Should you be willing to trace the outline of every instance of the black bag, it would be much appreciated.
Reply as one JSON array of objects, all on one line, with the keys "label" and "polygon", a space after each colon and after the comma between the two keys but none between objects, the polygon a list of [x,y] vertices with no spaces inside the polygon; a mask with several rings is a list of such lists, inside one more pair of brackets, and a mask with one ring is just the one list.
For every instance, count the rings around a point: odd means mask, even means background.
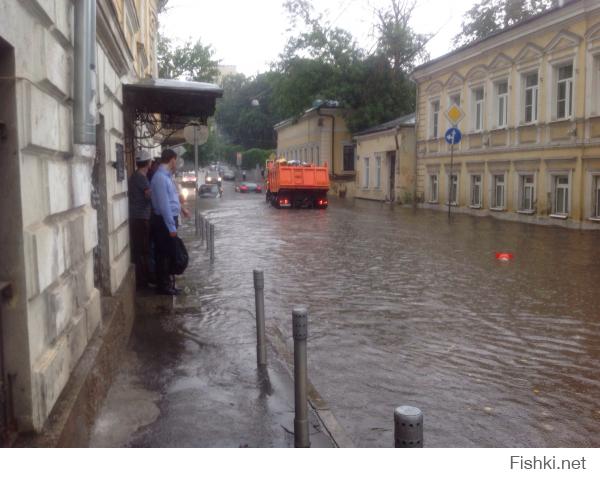
[{"label": "black bag", "polygon": [[173,238],[174,248],[174,254],[171,263],[170,273],[174,275],[180,275],[184,273],[188,265],[189,259],[188,253],[184,243],[180,237],[177,236]]}]

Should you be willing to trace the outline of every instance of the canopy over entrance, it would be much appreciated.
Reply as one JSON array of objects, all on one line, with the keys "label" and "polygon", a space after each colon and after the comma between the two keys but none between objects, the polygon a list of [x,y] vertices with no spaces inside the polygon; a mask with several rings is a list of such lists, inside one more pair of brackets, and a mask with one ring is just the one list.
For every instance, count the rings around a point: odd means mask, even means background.
[{"label": "canopy over entrance", "polygon": [[178,117],[194,117],[204,121],[215,112],[216,98],[223,97],[223,90],[215,84],[188,81],[167,79],[156,79],[148,78],[133,84],[124,85],[124,103],[127,108],[137,113],[158,114],[168,118],[171,122]]}]

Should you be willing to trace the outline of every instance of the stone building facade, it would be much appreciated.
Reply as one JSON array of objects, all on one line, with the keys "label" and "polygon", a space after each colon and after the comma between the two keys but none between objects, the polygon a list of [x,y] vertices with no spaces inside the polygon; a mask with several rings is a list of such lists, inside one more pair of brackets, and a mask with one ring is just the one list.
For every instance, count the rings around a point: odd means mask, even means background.
[{"label": "stone building facade", "polygon": [[334,102],[324,102],[306,111],[298,118],[291,118],[274,126],[277,136],[277,156],[292,160],[297,160],[322,166],[328,165],[331,180],[331,193],[349,197],[353,196],[354,192],[355,162],[355,146],[350,132],[347,127],[343,114],[343,110]]},{"label": "stone building facade", "polygon": [[[600,85],[600,3],[594,0],[572,0],[559,7],[418,67],[412,75],[418,86],[417,114],[418,194],[423,206],[443,209],[449,203],[458,211],[518,221],[578,228],[597,228],[600,222],[600,96],[597,92]],[[464,139],[455,149],[454,164],[450,166],[450,148],[443,135],[450,125],[443,114],[453,104],[459,105],[466,115],[459,125]]]},{"label": "stone building facade", "polygon": [[357,146],[357,156],[355,194],[356,198],[407,204],[413,204],[416,181],[415,114],[410,114],[371,128],[356,134],[354,138]]},{"label": "stone building facade", "polygon": [[96,1],[95,78],[94,101],[90,105],[96,120],[96,144],[77,144],[74,135],[74,74],[76,2],[69,0],[0,0],[0,153],[0,190],[3,194],[0,234],[0,280],[11,282],[13,297],[2,309],[3,342],[0,346],[5,368],[4,382],[10,384],[11,412],[20,431],[40,431],[55,406],[73,371],[102,322],[101,297],[114,295],[125,283],[130,266],[127,185],[123,165],[127,155],[123,109],[123,84],[156,75],[156,50],[157,8],[155,0],[100,0]]}]

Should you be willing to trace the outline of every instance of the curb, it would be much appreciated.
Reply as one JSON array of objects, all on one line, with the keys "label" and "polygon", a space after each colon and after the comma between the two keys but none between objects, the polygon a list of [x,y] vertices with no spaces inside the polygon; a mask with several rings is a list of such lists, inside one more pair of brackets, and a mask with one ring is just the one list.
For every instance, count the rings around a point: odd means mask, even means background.
[{"label": "curb", "polygon": [[[336,448],[356,448],[351,438],[335,417],[328,404],[319,393],[310,380],[308,378],[308,400],[310,405],[326,432],[330,437]],[[293,382],[293,352],[287,347],[285,338],[282,332],[276,325],[271,324],[267,326],[269,332],[267,335],[267,340],[271,345],[278,356],[282,359],[286,369],[290,375]]]}]

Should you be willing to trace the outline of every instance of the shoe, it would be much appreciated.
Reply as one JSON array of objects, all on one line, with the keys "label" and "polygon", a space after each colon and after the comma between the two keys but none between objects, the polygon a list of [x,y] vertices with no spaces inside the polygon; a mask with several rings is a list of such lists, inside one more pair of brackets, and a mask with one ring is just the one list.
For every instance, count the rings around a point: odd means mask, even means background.
[{"label": "shoe", "polygon": [[174,290],[178,295],[181,294],[184,290],[185,289],[175,287],[174,285],[172,288],[172,290]]}]

